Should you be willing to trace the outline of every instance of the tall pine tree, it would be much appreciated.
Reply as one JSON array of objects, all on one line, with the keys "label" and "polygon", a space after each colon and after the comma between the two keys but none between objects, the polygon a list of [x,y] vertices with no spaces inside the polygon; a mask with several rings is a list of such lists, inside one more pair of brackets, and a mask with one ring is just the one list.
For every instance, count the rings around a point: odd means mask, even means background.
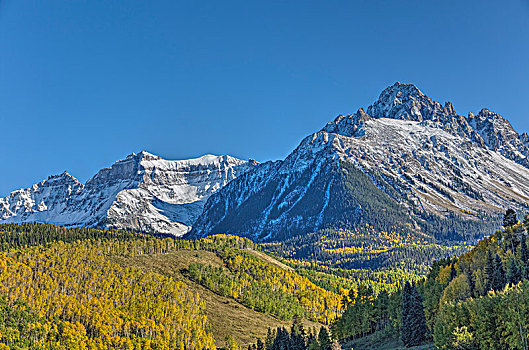
[{"label": "tall pine tree", "polygon": [[507,269],[506,278],[507,282],[514,285],[521,281],[521,277],[522,278],[520,269],[518,267],[515,259],[511,258],[508,262]]},{"label": "tall pine tree", "polygon": [[509,208],[506,212],[504,216],[503,223],[504,228],[512,227],[513,226],[517,224],[517,217],[516,213],[513,209]]},{"label": "tall pine tree", "polygon": [[521,272],[522,278],[528,279],[529,277],[529,255],[526,242],[526,235],[522,234],[520,246],[520,253],[521,267],[522,271]]},{"label": "tall pine tree", "polygon": [[320,345],[320,349],[322,350],[326,350],[330,347],[331,343],[331,341],[329,333],[327,329],[323,326],[322,326],[319,332],[318,337],[318,341]]},{"label": "tall pine tree", "polygon": [[457,278],[457,271],[456,271],[454,263],[453,262],[451,263],[450,276],[449,281],[452,281],[456,276]]},{"label": "tall pine tree", "polygon": [[520,248],[520,256],[521,262],[525,264],[528,262],[529,258],[529,256],[527,248],[526,235],[524,234],[522,234]]},{"label": "tall pine tree", "polygon": [[305,350],[306,346],[306,334],[300,317],[295,317],[291,330],[290,339],[290,348],[288,349],[295,350]]},{"label": "tall pine tree", "polygon": [[505,272],[504,270],[502,261],[498,254],[496,254],[494,260],[494,269],[492,283],[492,289],[496,291],[503,289],[506,283]]},{"label": "tall pine tree", "polygon": [[402,293],[402,311],[401,315],[402,319],[401,338],[402,342],[407,346],[411,343],[412,334],[411,325],[411,319],[412,307],[413,307],[411,298],[411,287],[410,282],[406,281],[403,288]]},{"label": "tall pine tree", "polygon": [[423,300],[417,289],[415,285],[413,285],[411,290],[412,292],[413,307],[412,312],[412,328],[413,340],[411,345],[416,346],[421,344],[425,342],[428,330],[424,311]]},{"label": "tall pine tree", "polygon": [[288,331],[283,327],[277,329],[277,334],[275,339],[274,340],[272,348],[274,350],[286,350],[290,348],[290,336]]},{"label": "tall pine tree", "polygon": [[493,283],[495,276],[495,264],[494,257],[490,248],[487,252],[486,262],[485,267],[485,272],[486,280],[484,294],[486,295],[488,291],[493,290]]},{"label": "tall pine tree", "polygon": [[267,335],[265,339],[265,346],[266,350],[272,350],[273,348],[274,340],[276,336],[276,334],[269,326],[267,333]]},{"label": "tall pine tree", "polygon": [[460,263],[461,268],[467,279],[467,280],[469,287],[469,292],[471,297],[475,297],[476,296],[475,285],[474,277],[471,269],[468,263],[467,263],[463,260],[461,260]]},{"label": "tall pine tree", "polygon": [[415,285],[411,285],[407,281],[403,289],[402,300],[402,340],[406,348],[407,347],[418,346],[425,342],[426,340],[428,329],[426,323],[422,298],[419,293]]}]

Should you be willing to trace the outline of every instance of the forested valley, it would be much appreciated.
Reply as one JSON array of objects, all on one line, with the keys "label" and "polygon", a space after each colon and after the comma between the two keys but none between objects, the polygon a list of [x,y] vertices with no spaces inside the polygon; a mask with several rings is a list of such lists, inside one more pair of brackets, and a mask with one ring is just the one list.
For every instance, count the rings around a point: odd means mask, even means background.
[{"label": "forested valley", "polygon": [[381,292],[371,288],[352,290],[347,302],[347,308],[342,317],[332,324],[331,329],[333,335],[346,344],[362,344],[364,339],[369,337],[371,344],[382,344],[389,339],[397,340],[402,347],[409,347],[427,344],[440,349],[527,349],[529,329],[529,257],[527,245],[527,237],[529,230],[529,214],[519,223],[513,210],[507,210],[503,223],[504,229],[482,240],[470,251],[457,257],[441,259],[433,263],[426,277],[406,283],[392,293]]},{"label": "forested valley", "polygon": [[[482,240],[472,249],[467,245],[448,247],[401,236],[377,232],[368,227],[356,231],[328,230],[281,243],[256,244],[248,239],[225,235],[217,235],[197,240],[184,240],[165,235],[152,235],[127,231],[60,227],[48,224],[0,224],[0,348],[16,349],[247,349],[251,350],[401,348],[418,346],[445,349],[528,349],[529,319],[529,258],[528,245],[529,215],[521,223],[511,209],[505,215],[502,230]],[[236,325],[227,321],[236,317],[261,323],[259,328],[252,323]],[[215,314],[213,308],[230,307],[228,314]],[[384,251],[384,261],[378,257]]]},{"label": "forested valley", "polygon": [[[265,315],[258,320],[268,322],[269,327],[284,325],[295,319],[319,329],[324,325],[328,326],[343,313],[342,298],[349,292],[344,290],[339,294],[320,287],[287,266],[259,251],[259,246],[247,239],[223,235],[192,241],[118,230],[69,229],[47,224],[0,225],[0,332],[0,346],[15,349],[214,349],[218,345],[227,347],[244,342],[251,344],[267,333],[258,334],[249,341],[234,329],[222,329],[222,324],[235,314],[214,315],[217,319],[208,320],[209,311],[202,297],[220,307],[232,300],[231,308],[246,318]],[[147,269],[137,262],[153,257],[156,261],[183,260],[189,261],[187,265],[169,265],[163,269]],[[242,331],[251,334],[251,326],[242,324]],[[170,270],[175,266],[182,267],[175,276]],[[216,296],[224,298],[221,305]]]}]

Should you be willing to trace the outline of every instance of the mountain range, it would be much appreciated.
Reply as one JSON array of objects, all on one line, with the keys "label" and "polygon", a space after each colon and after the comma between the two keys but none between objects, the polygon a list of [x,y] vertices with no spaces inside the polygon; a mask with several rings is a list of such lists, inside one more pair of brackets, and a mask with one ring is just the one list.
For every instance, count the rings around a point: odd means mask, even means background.
[{"label": "mountain range", "polygon": [[196,159],[171,161],[143,151],[137,154],[132,154],[109,167],[102,169],[85,184],[81,183],[67,172],[53,176],[28,188],[15,191],[5,198],[0,199],[0,223],[41,222],[48,222],[69,227],[76,226],[128,229],[146,232],[170,234],[180,236],[189,231],[192,224],[201,212],[205,202],[209,196],[240,174],[249,170],[255,165],[255,161],[245,161],[228,156],[220,156],[206,155]]},{"label": "mountain range", "polygon": [[283,160],[258,163],[252,160],[245,161],[228,156],[205,156],[191,160],[169,161],[145,152],[131,155],[100,171],[84,185],[66,172],[49,178],[28,188],[15,191],[0,200],[0,223],[19,222],[50,222],[67,226],[110,227],[171,234],[195,238],[217,233],[231,233],[261,241],[286,239],[293,236],[326,228],[355,227],[366,224],[383,231],[404,231],[436,238],[446,238],[454,222],[476,224],[475,230],[480,230],[507,207],[523,210],[529,208],[529,135],[517,133],[506,119],[494,112],[483,108],[478,114],[458,115],[450,102],[442,104],[425,95],[415,85],[396,83],[383,91],[375,103],[350,115],[340,115],[317,132],[308,136]]},{"label": "mountain range", "polygon": [[461,221],[475,225],[466,225],[467,235],[484,230],[484,221],[491,221],[508,206],[522,210],[529,205],[529,136],[525,133],[520,136],[503,116],[485,109],[465,117],[457,114],[449,101],[443,105],[422,93],[415,85],[397,83],[384,90],[374,104],[351,115],[341,115],[314,134],[307,136],[285,160],[263,163],[234,180],[210,197],[188,237],[194,238],[213,233],[226,232],[248,237],[257,240],[282,240],[297,234],[311,232],[325,228],[356,227],[367,224],[384,231],[406,231],[438,238],[447,238],[461,229]]}]

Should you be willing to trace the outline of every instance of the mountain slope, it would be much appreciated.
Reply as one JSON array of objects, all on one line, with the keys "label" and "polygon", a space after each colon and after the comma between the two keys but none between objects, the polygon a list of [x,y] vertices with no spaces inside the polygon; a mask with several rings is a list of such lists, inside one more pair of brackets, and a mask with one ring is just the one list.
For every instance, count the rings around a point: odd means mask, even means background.
[{"label": "mountain slope", "polygon": [[[88,338],[97,338],[98,334],[91,333],[89,326],[94,319],[103,321],[103,326],[115,325],[123,313],[141,312],[150,318],[148,325],[162,317],[166,319],[174,313],[192,317],[196,315],[196,310],[185,309],[188,305],[181,303],[174,305],[165,293],[167,287],[175,283],[183,287],[179,296],[190,295],[200,303],[200,315],[208,317],[196,325],[187,327],[191,331],[198,327],[204,327],[214,338],[217,346],[225,346],[226,335],[231,335],[241,344],[254,343],[257,337],[265,338],[268,326],[274,328],[292,324],[291,318],[278,318],[278,310],[282,312],[290,306],[302,303],[314,311],[337,306],[341,299],[339,295],[319,288],[294,270],[259,250],[257,245],[247,240],[235,237],[217,236],[198,241],[188,241],[168,236],[155,236],[129,231],[58,227],[53,224],[0,224],[0,256],[19,259],[21,264],[0,264],[0,270],[4,270],[0,280],[0,310],[2,306],[2,297],[20,298],[30,304],[29,312],[41,309],[54,309],[50,305],[70,311],[64,313],[60,311],[48,320],[58,323],[72,319],[72,304],[78,305],[83,303],[83,294],[100,285],[106,285],[105,291],[91,296],[85,306],[74,311],[82,313],[79,322],[88,328]],[[191,266],[202,266],[204,271],[216,272],[221,270],[224,280],[214,280],[225,288],[216,291],[204,282],[196,281],[191,273]],[[126,282],[116,283],[115,277],[106,273],[82,274],[93,267],[105,264],[108,270],[122,269],[129,272]],[[56,292],[56,298],[43,300],[37,296],[42,293],[46,295],[55,287],[68,289],[68,297]],[[249,274],[235,264],[244,260],[244,268],[250,268],[252,273],[264,273],[264,279]],[[131,274],[144,276],[136,287],[130,285]],[[225,283],[234,278],[241,280],[243,276],[250,278],[252,283]],[[134,309],[129,306],[147,300],[151,302],[150,306]],[[132,292],[139,293],[123,304],[122,294]],[[115,313],[101,312],[102,308],[111,305],[120,311]],[[160,306],[175,306],[162,315],[156,313]],[[305,327],[322,327],[319,323],[304,319]],[[127,291],[106,293],[113,288],[119,288],[124,284],[128,285]],[[131,334],[124,331],[114,330],[124,341]],[[252,291],[241,299],[232,291]],[[11,340],[4,331],[0,336],[0,343]],[[271,290],[280,291],[283,298],[274,299]],[[69,278],[71,283],[66,286],[54,282]],[[75,269],[68,270],[73,259],[79,261]],[[78,252],[93,252],[80,259]],[[42,288],[42,278],[46,279],[49,288]],[[20,266],[24,266],[24,274],[17,273]],[[264,300],[269,309],[261,309]],[[88,276],[90,283],[80,283]],[[94,313],[90,306],[98,307],[98,311]],[[316,317],[315,313],[306,313],[308,317]],[[159,348],[180,348],[174,345]],[[107,348],[127,348],[121,345]],[[167,321],[161,327],[172,324]],[[255,297],[262,291],[259,300]],[[22,249],[26,254],[18,254]],[[38,288],[34,283],[40,283]]]},{"label": "mountain slope", "polygon": [[102,169],[84,185],[66,172],[60,175],[51,177],[29,188],[12,192],[8,197],[0,199],[0,223],[39,222],[48,222],[68,226],[109,227],[181,235],[187,232],[201,211],[205,201],[208,197],[237,176],[253,166],[255,162],[247,162],[228,156],[217,156],[207,155],[196,159],[173,161],[166,160],[143,151],[138,154],[133,154],[107,168]]},{"label": "mountain slope", "polygon": [[[529,230],[529,215],[525,215],[523,222],[517,221],[517,217],[507,213],[503,231],[499,230],[481,241],[469,251],[463,254],[435,261],[430,267],[426,278],[414,282],[422,302],[414,304],[416,308],[423,311],[424,320],[426,324],[422,329],[414,328],[413,336],[420,340],[428,332],[426,343],[433,341],[436,349],[527,349],[527,336],[529,329],[529,314],[528,310],[529,290],[529,254],[527,248],[527,242]],[[394,294],[377,293],[372,289],[366,289],[351,298],[353,302],[348,303],[346,312],[331,326],[333,334],[345,341],[352,340],[350,344],[354,349],[377,348],[386,348],[391,342],[396,345],[406,338],[405,326],[410,327],[410,320],[404,324],[405,301],[408,288],[402,285]],[[409,318],[417,320],[416,313]],[[432,348],[433,344],[425,345],[425,348]]]},{"label": "mountain slope", "polygon": [[[434,236],[442,218],[471,221],[479,224],[483,218],[497,215],[506,207],[527,208],[529,201],[529,169],[527,165],[527,136],[517,134],[504,119],[485,112],[466,118],[457,114],[449,101],[443,106],[425,95],[414,86],[397,83],[384,90],[377,101],[365,111],[361,109],[355,114],[337,117],[320,131],[309,136],[283,161],[264,163],[230,183],[210,198],[188,237],[197,237],[220,232],[237,234],[260,240],[282,239],[300,233],[335,227],[352,227],[364,223],[370,224],[381,230],[405,230]],[[480,232],[484,225],[478,225]]]},{"label": "mountain slope", "polygon": [[[198,294],[205,304],[204,311],[208,319],[208,323],[217,346],[225,346],[226,335],[232,335],[240,344],[246,344],[254,342],[256,338],[265,338],[268,327],[275,327],[288,326],[291,322],[278,319],[247,307],[232,298],[216,293],[189,278],[185,272],[189,265],[199,263],[219,267],[223,266],[222,260],[213,252],[201,250],[181,250],[164,254],[143,255],[132,257],[112,257],[111,260],[122,266],[137,268],[167,276],[186,284],[193,293]],[[315,327],[321,327],[320,324],[306,320],[306,326]],[[263,253],[262,259],[270,259],[272,263],[280,263]]]}]

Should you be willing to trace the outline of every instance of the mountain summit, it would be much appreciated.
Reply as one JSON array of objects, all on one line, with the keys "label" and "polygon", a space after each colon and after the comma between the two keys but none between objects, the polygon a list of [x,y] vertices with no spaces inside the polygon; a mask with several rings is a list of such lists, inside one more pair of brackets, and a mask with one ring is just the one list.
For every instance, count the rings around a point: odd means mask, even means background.
[{"label": "mountain summit", "polygon": [[377,101],[367,109],[367,113],[374,118],[389,118],[402,120],[421,121],[427,120],[436,121],[440,121],[456,114],[451,103],[447,102],[444,107],[438,102],[433,100],[421,92],[415,85],[397,83],[384,89]]},{"label": "mountain summit", "polygon": [[415,85],[396,83],[384,90],[374,104],[351,115],[339,116],[320,131],[306,137],[301,143],[285,160],[261,164],[236,179],[209,198],[189,237],[200,237],[208,234],[222,232],[251,237],[257,240],[273,240],[325,228],[354,227],[367,224],[384,231],[405,231],[437,237],[454,234],[464,226],[477,233],[483,229],[483,220],[502,212],[506,207],[527,208],[529,204],[529,175],[527,134],[518,135],[502,117],[484,109],[476,116],[470,114],[468,118],[458,115],[450,102],[442,104],[425,95]]},{"label": "mountain summit", "polygon": [[137,154],[132,154],[108,167],[101,170],[84,185],[66,172],[60,175],[51,176],[46,180],[27,188],[12,192],[9,196],[0,199],[0,223],[21,222],[48,222],[68,226],[107,227],[180,235],[186,233],[200,213],[207,198],[231,180],[250,169],[256,163],[244,161],[228,156],[220,156],[206,155],[195,159],[171,161],[143,151]]}]

